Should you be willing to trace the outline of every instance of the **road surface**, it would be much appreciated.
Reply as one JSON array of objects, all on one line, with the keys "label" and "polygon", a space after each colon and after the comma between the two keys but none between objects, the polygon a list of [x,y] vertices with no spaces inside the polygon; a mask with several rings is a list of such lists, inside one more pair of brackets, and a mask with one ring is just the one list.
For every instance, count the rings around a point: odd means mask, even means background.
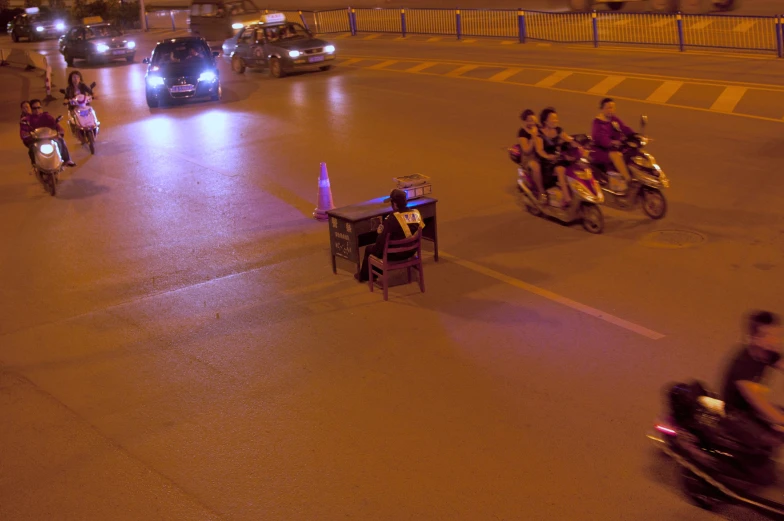
[{"label": "road surface", "polygon": [[[773,108],[781,78],[776,59],[557,49],[544,47],[337,39],[343,63],[331,71],[274,79],[256,71],[237,76],[223,63],[224,101],[148,110],[144,101],[144,66],[119,64],[78,70],[98,85],[95,107],[102,124],[95,157],[68,140],[78,166],[64,174],[57,198],[36,186],[17,136],[16,108],[20,99],[42,95],[41,74],[8,67],[0,69],[4,84],[0,128],[6,165],[0,183],[0,425],[0,519],[202,519],[240,520],[425,519],[671,520],[762,519],[737,507],[706,514],[683,501],[673,468],[651,451],[645,439],[666,382],[694,376],[715,385],[739,332],[740,314],[755,306],[784,311],[781,287],[784,238],[784,181],[772,173],[784,154],[781,136],[784,107]],[[606,210],[607,230],[601,237],[534,217],[523,210],[505,148],[513,143],[520,110],[555,105],[568,132],[586,131],[603,95],[618,95],[621,116],[633,125],[641,112],[650,116],[651,151],[672,180],[669,216],[654,223],[641,214]],[[319,163],[326,162],[337,207],[387,194],[395,176],[417,172],[432,176],[438,203],[442,261],[425,258],[426,294],[413,285],[392,287],[389,302],[355,282],[347,270],[331,273],[326,224],[314,221]],[[59,89],[67,71],[52,42],[19,45],[48,52]],[[664,81],[683,83],[669,99],[646,100]],[[535,84],[559,71],[572,73],[546,88]],[[510,67],[523,69],[501,82],[489,79]],[[727,87],[747,88],[732,106]],[[405,72],[423,61],[437,63],[417,73]],[[140,36],[140,49],[149,53],[151,40]]]}]

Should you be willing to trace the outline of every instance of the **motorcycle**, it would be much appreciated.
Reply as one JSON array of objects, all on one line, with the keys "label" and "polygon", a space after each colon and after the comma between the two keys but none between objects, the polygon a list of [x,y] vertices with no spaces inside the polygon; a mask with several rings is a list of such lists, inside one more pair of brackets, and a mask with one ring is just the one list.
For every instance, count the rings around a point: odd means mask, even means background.
[{"label": "motorcycle", "polygon": [[[77,138],[82,145],[88,145],[90,150],[91,154],[95,155],[95,140],[99,132],[100,125],[95,112],[90,103],[94,97],[80,93],[75,98],[67,100],[64,104],[69,107],[69,118],[68,122],[73,135]],[[95,88],[96,84],[94,81],[90,86],[91,90]],[[65,94],[65,89],[60,89],[61,94]]]},{"label": "motorcycle", "polygon": [[737,503],[778,514],[784,514],[784,483],[777,484],[775,480],[777,465],[773,458],[774,449],[747,445],[737,433],[738,426],[726,415],[723,401],[714,393],[708,391],[699,381],[688,383],[677,383],[666,388],[667,411],[655,424],[647,436],[655,445],[678,464],[681,470],[681,483],[688,498],[699,507],[710,511],[722,503]]},{"label": "motorcycle", "polygon": [[562,192],[558,186],[546,188],[547,196],[547,202],[540,202],[536,194],[536,186],[531,173],[524,166],[518,166],[518,186],[525,197],[525,202],[529,212],[536,216],[545,215],[556,219],[566,224],[572,223],[579,220],[586,231],[596,234],[602,233],[604,226],[604,218],[599,205],[604,202],[604,196],[597,182],[592,173],[588,161],[580,155],[579,149],[565,142],[560,151],[558,161],[569,161],[565,176],[572,195],[570,206],[562,207]]},{"label": "motorcycle", "polygon": [[[56,187],[59,182],[58,176],[63,171],[64,165],[58,140],[58,132],[50,128],[43,127],[32,131],[31,135],[34,140],[33,146],[35,163],[34,169],[36,177],[46,190],[53,196],[56,194]],[[59,116],[55,119],[58,123],[63,117]]]},{"label": "motorcycle", "polygon": [[[627,183],[621,174],[613,170],[615,166],[603,164],[591,163],[603,191],[608,194],[607,201],[610,205],[623,210],[632,210],[640,203],[644,212],[652,219],[660,219],[665,216],[667,209],[667,202],[662,190],[669,187],[669,180],[656,162],[655,157],[643,150],[651,140],[642,134],[635,134],[624,139],[621,151],[631,177],[631,183]],[[589,149],[593,143],[591,137],[585,134],[574,135],[575,140]],[[647,123],[647,116],[641,116],[641,130],[644,130]]]}]

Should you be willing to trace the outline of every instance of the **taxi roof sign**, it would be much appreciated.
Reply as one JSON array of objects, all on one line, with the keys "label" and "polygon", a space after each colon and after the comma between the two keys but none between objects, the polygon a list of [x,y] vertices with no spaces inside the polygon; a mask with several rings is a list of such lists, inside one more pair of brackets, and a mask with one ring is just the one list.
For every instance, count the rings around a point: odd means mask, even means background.
[{"label": "taxi roof sign", "polygon": [[274,13],[272,14],[266,14],[261,16],[261,22],[266,24],[279,23],[285,22],[286,18],[284,13]]},{"label": "taxi roof sign", "polygon": [[102,23],[104,21],[102,17],[100,16],[91,16],[93,17],[89,17],[83,18],[82,23],[85,25]]}]

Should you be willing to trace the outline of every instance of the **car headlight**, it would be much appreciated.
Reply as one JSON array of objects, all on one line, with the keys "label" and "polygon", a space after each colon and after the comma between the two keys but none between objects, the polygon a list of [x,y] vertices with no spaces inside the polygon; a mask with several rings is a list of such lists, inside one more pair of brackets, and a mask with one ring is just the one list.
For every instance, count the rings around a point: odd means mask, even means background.
[{"label": "car headlight", "polygon": [[35,29],[38,32],[42,32],[44,31],[44,27],[40,26],[36,26]]},{"label": "car headlight", "polygon": [[216,80],[216,75],[214,72],[210,71],[205,71],[200,74],[199,79],[198,81],[203,82],[212,82]]},{"label": "car headlight", "polygon": [[126,47],[130,49],[134,49],[136,46],[135,42],[133,41],[129,41],[126,43]]},{"label": "car headlight", "polygon": [[163,86],[164,82],[163,78],[159,76],[151,76],[146,79],[148,80],[147,81],[149,86],[154,87]]},{"label": "car headlight", "polygon": [[40,146],[40,150],[42,154],[47,155],[51,155],[54,151],[54,147],[50,144],[44,144]]},{"label": "car headlight", "polygon": [[59,31],[61,31],[65,30],[65,24],[62,22],[57,22],[55,25],[55,29]]},{"label": "car headlight", "polygon": [[242,23],[235,23],[233,24],[232,25],[232,29],[237,30],[241,29],[244,27]]},{"label": "car headlight", "polygon": [[105,52],[109,50],[109,46],[105,44],[100,43],[95,45],[95,48],[97,52],[101,53]]},{"label": "car headlight", "polygon": [[296,58],[300,56],[301,54],[301,52],[296,50],[291,50],[293,51],[289,51],[289,56],[292,58]]},{"label": "car headlight", "polygon": [[335,48],[334,45],[328,45],[324,47],[324,51],[327,53],[331,53],[335,52]]}]

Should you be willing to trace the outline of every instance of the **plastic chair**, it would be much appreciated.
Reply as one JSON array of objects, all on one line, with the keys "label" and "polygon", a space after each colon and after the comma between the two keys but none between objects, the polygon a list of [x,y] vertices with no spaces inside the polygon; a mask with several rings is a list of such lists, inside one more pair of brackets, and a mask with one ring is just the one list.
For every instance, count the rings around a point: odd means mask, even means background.
[{"label": "plastic chair", "polygon": [[[391,240],[387,237],[384,249],[383,258],[379,258],[373,255],[369,257],[368,269],[369,273],[369,288],[373,293],[374,285],[374,280],[377,276],[382,283],[384,301],[388,301],[388,272],[393,271],[407,269],[408,284],[412,283],[411,272],[412,268],[416,267],[418,271],[420,291],[425,293],[425,286],[422,262],[421,241],[421,228],[415,234],[408,238],[400,240]],[[388,260],[388,254],[410,253],[416,252],[413,256],[399,261]],[[377,268],[382,272],[378,275],[373,268]]]}]

